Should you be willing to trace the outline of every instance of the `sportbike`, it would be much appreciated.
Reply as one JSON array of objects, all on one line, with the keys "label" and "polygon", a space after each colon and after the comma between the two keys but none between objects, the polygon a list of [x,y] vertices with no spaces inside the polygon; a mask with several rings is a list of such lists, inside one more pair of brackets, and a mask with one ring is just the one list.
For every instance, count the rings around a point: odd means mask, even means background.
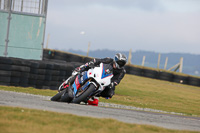
[{"label": "sportbike", "polygon": [[109,65],[107,64],[100,63],[100,65],[89,69],[90,70],[82,72],[74,71],[72,72],[72,76],[71,76],[59,86],[57,94],[51,98],[51,101],[58,101],[72,103],[76,103],[78,104],[82,102],[87,103],[87,101],[91,98],[100,94],[105,88],[111,84],[111,78],[113,77],[113,73],[112,72],[109,68]]}]

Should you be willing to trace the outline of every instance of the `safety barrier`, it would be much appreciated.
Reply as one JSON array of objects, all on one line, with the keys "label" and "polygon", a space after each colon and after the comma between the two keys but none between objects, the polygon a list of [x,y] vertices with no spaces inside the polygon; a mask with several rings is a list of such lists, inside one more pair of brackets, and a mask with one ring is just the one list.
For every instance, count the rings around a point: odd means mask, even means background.
[{"label": "safety barrier", "polygon": [[175,72],[170,72],[163,70],[156,70],[149,68],[143,67],[132,65],[126,65],[125,67],[128,74],[139,75],[137,76],[142,76],[155,79],[163,80],[167,81],[174,82],[182,84],[192,85],[195,86],[199,86],[200,88],[200,79],[199,77],[195,77],[190,75],[183,74]]},{"label": "safety barrier", "polygon": [[0,84],[3,85],[19,86],[28,87],[33,87],[41,89],[57,89],[58,86],[66,79],[71,75],[72,71],[75,67],[79,66],[83,63],[74,62],[64,63],[52,61],[44,60],[46,61],[32,60],[28,60],[16,58],[12,58],[0,57]]},{"label": "safety barrier", "polygon": [[[9,85],[14,86],[33,87],[41,89],[51,89],[55,90],[61,83],[71,75],[73,69],[83,64],[92,60],[92,58],[58,51],[54,50],[45,49],[43,53],[43,61],[37,60],[29,60],[16,58],[12,58],[0,57],[0,85]],[[134,75],[163,80],[167,81],[196,86],[200,86],[200,78],[187,75],[181,75],[177,73],[173,73],[162,70],[158,70],[150,69],[145,67],[141,67],[133,65],[126,65],[125,68],[128,74],[132,74]]]},{"label": "safety barrier", "polygon": [[76,62],[85,63],[91,61],[92,59],[91,57],[81,56],[79,55],[66,52],[58,51],[59,50],[44,49],[43,52],[43,60],[52,60],[68,62]]}]

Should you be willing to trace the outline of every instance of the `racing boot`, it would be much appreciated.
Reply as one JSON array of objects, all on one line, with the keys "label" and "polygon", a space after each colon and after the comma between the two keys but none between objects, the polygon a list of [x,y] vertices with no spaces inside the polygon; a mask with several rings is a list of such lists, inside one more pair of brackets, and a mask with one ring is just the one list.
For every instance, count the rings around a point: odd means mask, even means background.
[{"label": "racing boot", "polygon": [[100,97],[93,97],[88,100],[88,105],[97,106],[98,106],[99,98]]}]

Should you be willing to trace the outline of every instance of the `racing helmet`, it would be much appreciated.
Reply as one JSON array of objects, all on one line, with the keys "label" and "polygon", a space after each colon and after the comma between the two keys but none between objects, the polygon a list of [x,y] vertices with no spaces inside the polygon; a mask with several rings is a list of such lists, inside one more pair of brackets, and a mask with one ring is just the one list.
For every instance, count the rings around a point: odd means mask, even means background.
[{"label": "racing helmet", "polygon": [[114,61],[115,61],[116,68],[120,69],[126,64],[127,60],[126,56],[124,54],[118,53],[115,55]]}]

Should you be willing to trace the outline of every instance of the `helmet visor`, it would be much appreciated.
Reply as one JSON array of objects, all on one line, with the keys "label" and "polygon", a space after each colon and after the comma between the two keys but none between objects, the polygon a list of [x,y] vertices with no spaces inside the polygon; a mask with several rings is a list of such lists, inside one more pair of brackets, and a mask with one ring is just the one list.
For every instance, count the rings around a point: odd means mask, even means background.
[{"label": "helmet visor", "polygon": [[118,67],[123,67],[126,63],[127,62],[123,60],[119,60],[115,62],[120,66]]}]

